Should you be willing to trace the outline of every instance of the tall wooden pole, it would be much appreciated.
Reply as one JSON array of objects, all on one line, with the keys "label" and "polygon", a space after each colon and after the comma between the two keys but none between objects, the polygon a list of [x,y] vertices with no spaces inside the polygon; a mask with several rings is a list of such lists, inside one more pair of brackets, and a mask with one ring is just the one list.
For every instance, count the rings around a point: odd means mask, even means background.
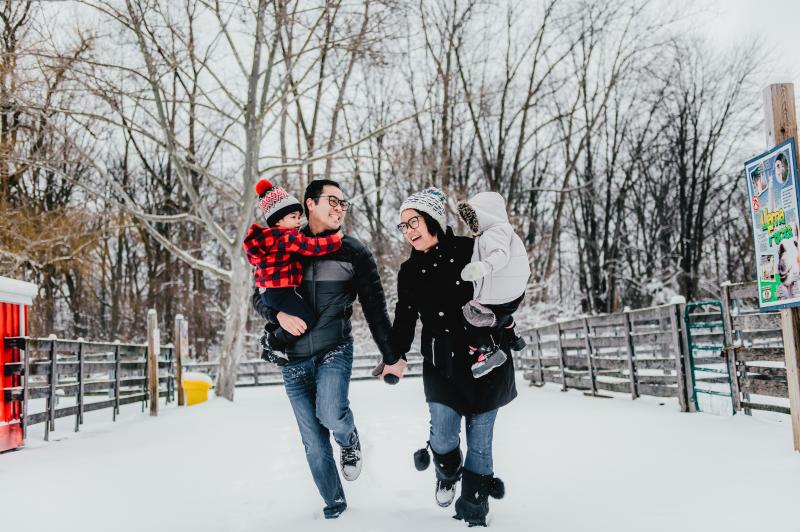
[{"label": "tall wooden pole", "polygon": [[156,309],[149,309],[147,316],[147,342],[148,348],[147,352],[148,362],[148,393],[150,404],[150,416],[158,416],[159,389],[159,382],[158,378],[159,374],[158,360],[159,356],[160,346]]},{"label": "tall wooden pole", "polygon": [[[781,309],[781,317],[784,349],[793,433],[794,449],[800,452],[800,308]],[[791,138],[798,142],[794,89],[793,84],[774,84],[765,88],[763,93],[764,97],[766,120],[767,146],[770,148]],[[797,162],[797,153],[793,155]]]},{"label": "tall wooden pole", "polygon": [[185,358],[188,358],[188,332],[187,323],[182,315],[178,314],[175,318],[175,322],[174,339],[173,343],[174,347],[174,357],[176,364],[176,378],[178,390],[178,406],[185,406],[185,393],[182,384],[183,362]]}]

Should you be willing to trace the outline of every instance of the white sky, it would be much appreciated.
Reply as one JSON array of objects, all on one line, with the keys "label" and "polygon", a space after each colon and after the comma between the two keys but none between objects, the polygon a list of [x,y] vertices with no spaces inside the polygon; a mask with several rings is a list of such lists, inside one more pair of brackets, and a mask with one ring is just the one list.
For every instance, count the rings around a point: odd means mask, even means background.
[{"label": "white sky", "polygon": [[708,36],[724,47],[734,45],[740,42],[749,42],[754,38],[762,41],[767,49],[775,59],[768,67],[763,86],[780,82],[794,82],[796,86],[796,96],[800,86],[800,63],[797,59],[797,55],[800,50],[800,32],[797,27],[800,20],[800,0],[700,0],[692,3],[695,8],[703,10],[697,18],[700,25],[705,25],[708,31]]}]

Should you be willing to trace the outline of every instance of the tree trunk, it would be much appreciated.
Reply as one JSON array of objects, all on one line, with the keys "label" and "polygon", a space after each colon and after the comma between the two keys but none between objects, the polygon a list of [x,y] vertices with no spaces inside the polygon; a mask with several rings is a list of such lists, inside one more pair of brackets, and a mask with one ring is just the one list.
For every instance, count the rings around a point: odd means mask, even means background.
[{"label": "tree trunk", "polygon": [[250,285],[249,280],[250,272],[242,257],[236,254],[232,262],[232,273],[227,317],[221,347],[221,352],[215,392],[217,396],[233,401],[239,361],[243,349],[249,306]]}]

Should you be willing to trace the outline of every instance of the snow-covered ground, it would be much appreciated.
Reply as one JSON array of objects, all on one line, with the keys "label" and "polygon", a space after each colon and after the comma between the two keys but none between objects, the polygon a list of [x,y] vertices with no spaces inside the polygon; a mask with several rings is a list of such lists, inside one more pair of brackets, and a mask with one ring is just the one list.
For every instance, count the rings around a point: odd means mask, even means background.
[{"label": "snow-covered ground", "polygon": [[[0,455],[0,524],[8,531],[235,531],[391,531],[466,530],[466,525],[450,518],[453,508],[439,509],[433,501],[433,470],[420,473],[414,469],[410,455],[426,441],[427,412],[420,379],[406,379],[394,388],[375,381],[352,383],[351,400],[364,447],[365,463],[361,478],[345,486],[350,508],[336,522],[322,519],[322,504],[311,479],[288,402],[281,387],[238,390],[235,404],[219,399],[188,408],[166,407],[158,418],[149,418],[132,404],[113,425],[108,412],[89,413],[81,433],[72,433],[72,419],[61,420],[51,442],[41,442],[42,425],[34,427],[26,449]],[[671,401],[587,398],[578,392],[561,393],[557,387],[530,388],[519,378],[520,397],[499,414],[495,438],[495,471],[506,481],[507,498],[491,502],[490,527],[497,531],[722,531],[797,532],[800,528],[795,505],[800,497],[800,455],[792,451],[789,418],[771,419],[682,414]]]}]

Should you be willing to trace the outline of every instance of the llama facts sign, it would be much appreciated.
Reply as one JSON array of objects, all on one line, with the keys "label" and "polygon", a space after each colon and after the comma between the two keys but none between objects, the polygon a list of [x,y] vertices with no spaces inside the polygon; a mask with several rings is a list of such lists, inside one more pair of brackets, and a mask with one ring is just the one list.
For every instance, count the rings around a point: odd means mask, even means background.
[{"label": "llama facts sign", "polygon": [[760,308],[764,310],[800,306],[800,249],[798,245],[798,231],[800,227],[797,172],[794,138],[789,140],[746,162],[745,168],[755,248],[755,254]]}]

